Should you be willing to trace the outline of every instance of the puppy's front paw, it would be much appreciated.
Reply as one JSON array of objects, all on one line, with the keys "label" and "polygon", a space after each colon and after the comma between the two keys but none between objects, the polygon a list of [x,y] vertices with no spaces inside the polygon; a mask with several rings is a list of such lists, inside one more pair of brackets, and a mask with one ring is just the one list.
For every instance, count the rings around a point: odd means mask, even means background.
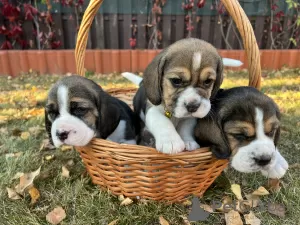
[{"label": "puppy's front paw", "polygon": [[277,150],[276,152],[276,161],[275,165],[271,168],[267,170],[263,170],[261,171],[263,175],[269,178],[278,178],[278,179],[282,178],[285,174],[288,168],[288,164],[287,162],[281,155]]},{"label": "puppy's front paw", "polygon": [[171,135],[171,134],[167,136],[162,136],[158,138],[156,138],[156,149],[161,152],[163,153],[170,154],[175,154],[181,152],[185,149],[185,144],[179,135]]},{"label": "puppy's front paw", "polygon": [[184,140],[185,145],[185,149],[189,151],[192,151],[197,149],[201,147],[200,146],[197,142],[193,140],[189,140],[188,142],[188,140]]}]

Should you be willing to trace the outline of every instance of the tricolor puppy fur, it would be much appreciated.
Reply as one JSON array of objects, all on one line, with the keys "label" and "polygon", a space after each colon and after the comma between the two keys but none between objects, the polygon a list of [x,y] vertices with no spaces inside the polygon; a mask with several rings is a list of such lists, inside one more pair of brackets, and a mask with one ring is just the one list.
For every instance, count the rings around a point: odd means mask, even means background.
[{"label": "tricolor puppy fur", "polygon": [[266,177],[275,178],[280,178],[284,175],[288,168],[288,162],[282,157],[277,148],[280,135],[280,112],[275,102],[270,98],[256,89],[251,87],[238,87],[226,90],[220,90],[212,102],[212,107],[211,111],[207,117],[198,120],[195,130],[195,137],[200,144],[211,146],[212,151],[220,158],[225,157],[231,152],[231,165],[235,170],[246,173],[261,171]]},{"label": "tricolor puppy fur", "polygon": [[222,82],[223,78],[222,74],[223,70],[223,65],[222,60],[217,51],[212,45],[202,40],[191,38],[186,38],[176,42],[160,52],[147,67],[143,75],[143,79],[137,92],[134,98],[134,110],[144,122],[146,127],[155,138],[155,146],[158,151],[169,154],[179,153],[185,150],[194,150],[200,147],[194,139],[193,131],[196,123],[196,118],[201,118],[207,115],[211,107],[210,100],[217,92]]},{"label": "tricolor puppy fur", "polygon": [[85,146],[95,137],[110,140],[119,143],[136,144],[137,121],[134,116],[133,112],[127,104],[111,96],[103,90],[93,81],[77,75],[74,75],[63,78],[55,83],[49,92],[45,109],[45,125],[50,139],[57,148],[63,144],[75,146]]}]

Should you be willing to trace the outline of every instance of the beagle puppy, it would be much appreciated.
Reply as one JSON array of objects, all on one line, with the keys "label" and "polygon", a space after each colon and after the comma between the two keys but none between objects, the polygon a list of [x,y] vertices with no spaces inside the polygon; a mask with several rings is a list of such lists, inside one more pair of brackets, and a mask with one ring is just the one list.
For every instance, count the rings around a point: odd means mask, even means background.
[{"label": "beagle puppy", "polygon": [[250,87],[237,87],[226,90],[220,90],[212,101],[212,107],[211,111],[207,117],[198,120],[195,130],[195,135],[196,139],[200,144],[212,146],[211,148],[214,154],[221,158],[227,158],[229,153],[231,153],[230,159],[231,165],[235,170],[246,173],[261,171],[263,175],[272,178],[280,178],[284,175],[288,168],[288,162],[282,157],[277,148],[280,135],[280,112],[275,102],[266,95],[254,88]]},{"label": "beagle puppy", "polygon": [[45,109],[45,125],[49,138],[57,148],[63,144],[75,146],[84,146],[88,144],[92,138],[96,137],[113,141],[119,143],[136,144],[136,136],[138,120],[134,117],[134,113],[126,103],[111,96],[100,88],[101,87],[91,80],[77,75],[74,75],[63,78],[53,85],[49,92]]},{"label": "beagle puppy", "polygon": [[144,72],[143,77],[138,90],[134,98],[134,110],[136,114],[140,116],[146,127],[155,139],[155,146],[158,151],[169,154],[173,154],[181,152],[185,150],[194,150],[200,147],[194,138],[193,131],[196,124],[196,118],[201,118],[207,115],[211,107],[210,100],[217,92],[223,80],[223,62],[216,49],[210,44],[202,40],[194,38],[185,38],[174,43],[160,52],[147,67]]}]

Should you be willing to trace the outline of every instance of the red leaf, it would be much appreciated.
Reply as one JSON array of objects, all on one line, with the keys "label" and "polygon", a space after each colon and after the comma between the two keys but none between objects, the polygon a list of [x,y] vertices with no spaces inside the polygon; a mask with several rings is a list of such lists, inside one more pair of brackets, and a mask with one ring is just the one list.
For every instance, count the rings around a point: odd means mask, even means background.
[{"label": "red leaf", "polygon": [[130,43],[130,45],[133,49],[136,45],[136,38],[131,38],[129,39]]},{"label": "red leaf", "polygon": [[84,1],[85,0],[78,0],[78,4],[81,5],[83,5]]},{"label": "red leaf", "polygon": [[17,40],[17,41],[20,45],[22,48],[23,49],[25,49],[28,45],[26,40],[18,39]]},{"label": "red leaf", "polygon": [[4,50],[11,49],[13,48],[11,43],[8,41],[4,41],[0,48],[0,49]]},{"label": "red leaf", "polygon": [[3,24],[0,28],[0,34],[7,35],[9,32]]},{"label": "red leaf", "polygon": [[4,4],[1,11],[3,16],[9,19],[10,23],[11,22],[15,21],[19,16],[20,14],[20,9],[19,7],[15,7],[11,4],[7,4],[9,3],[5,4]]},{"label": "red leaf", "polygon": [[51,14],[49,12],[46,18],[47,22],[49,23],[53,23],[53,18]]},{"label": "red leaf", "polygon": [[33,16],[31,12],[30,11],[26,11],[25,18],[25,20],[32,20],[33,18]]},{"label": "red leaf", "polygon": [[280,11],[276,13],[275,17],[278,19],[279,19],[284,16],[284,12],[282,11]]},{"label": "red leaf", "polygon": [[197,4],[197,7],[200,8],[204,7],[206,0],[199,0]]},{"label": "red leaf", "polygon": [[276,4],[272,4],[271,6],[271,10],[275,11],[278,7]]},{"label": "red leaf", "polygon": [[55,41],[51,43],[51,47],[52,49],[56,49],[60,47],[61,46],[61,42],[59,41]]},{"label": "red leaf", "polygon": [[9,36],[14,37],[20,35],[18,34],[22,34],[23,31],[22,30],[20,26],[14,26],[10,32]]}]

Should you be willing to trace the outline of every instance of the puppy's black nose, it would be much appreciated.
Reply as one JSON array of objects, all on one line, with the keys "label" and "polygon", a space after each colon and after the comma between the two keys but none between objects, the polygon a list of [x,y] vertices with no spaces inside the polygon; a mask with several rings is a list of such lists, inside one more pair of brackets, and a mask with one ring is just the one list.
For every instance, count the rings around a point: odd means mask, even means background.
[{"label": "puppy's black nose", "polygon": [[190,103],[186,105],[186,107],[188,112],[192,113],[196,112],[200,105],[199,103]]},{"label": "puppy's black nose", "polygon": [[67,139],[68,137],[69,132],[65,131],[59,132],[57,130],[56,135],[60,140],[61,141],[63,141]]},{"label": "puppy's black nose", "polygon": [[254,158],[255,163],[260,166],[265,166],[270,163],[271,159],[271,157],[269,156],[264,156],[260,157]]}]

